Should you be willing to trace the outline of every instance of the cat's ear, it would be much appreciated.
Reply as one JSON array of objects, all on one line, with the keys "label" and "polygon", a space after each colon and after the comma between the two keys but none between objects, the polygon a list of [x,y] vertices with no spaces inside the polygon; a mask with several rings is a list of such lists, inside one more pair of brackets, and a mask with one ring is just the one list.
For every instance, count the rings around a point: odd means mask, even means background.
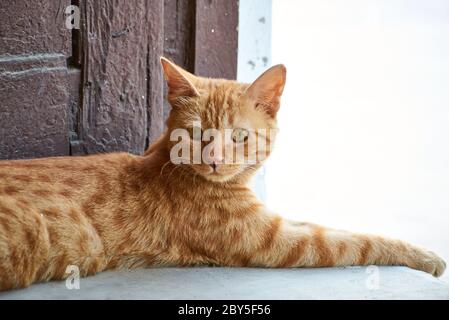
[{"label": "cat's ear", "polygon": [[162,56],[160,59],[169,91],[169,98],[172,97],[174,98],[179,97],[195,97],[199,96],[198,90],[194,86],[196,76],[183,69],[167,59]]},{"label": "cat's ear", "polygon": [[279,109],[280,105],[280,100],[286,81],[286,67],[283,65],[276,65],[266,71],[254,81],[246,91],[247,98],[253,101],[257,107],[264,108],[268,114],[274,117]]}]

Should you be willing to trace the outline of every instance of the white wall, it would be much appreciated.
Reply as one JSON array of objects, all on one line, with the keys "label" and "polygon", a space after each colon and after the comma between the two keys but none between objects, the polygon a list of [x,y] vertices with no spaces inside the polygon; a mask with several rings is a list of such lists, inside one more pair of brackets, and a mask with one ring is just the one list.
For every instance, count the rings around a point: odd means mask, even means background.
[{"label": "white wall", "polygon": [[[271,44],[272,22],[272,0],[239,0],[239,26],[238,63],[237,78],[240,82],[251,83],[271,65]],[[261,201],[266,201],[265,167],[263,167],[256,174],[252,182],[252,187]]]},{"label": "white wall", "polygon": [[273,0],[273,63],[285,63],[288,70],[288,80],[279,117],[280,132],[275,151],[268,163],[266,176],[268,205],[286,217],[311,221],[339,228],[378,233],[408,240],[436,251],[449,260],[449,0],[380,0],[376,1],[362,0]]}]

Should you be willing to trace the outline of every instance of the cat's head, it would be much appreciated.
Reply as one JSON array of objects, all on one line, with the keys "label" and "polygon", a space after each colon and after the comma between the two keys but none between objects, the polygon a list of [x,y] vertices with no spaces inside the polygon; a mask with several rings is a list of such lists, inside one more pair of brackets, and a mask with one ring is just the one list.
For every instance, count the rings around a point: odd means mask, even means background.
[{"label": "cat's head", "polygon": [[277,129],[276,116],[280,106],[280,100],[286,80],[286,68],[282,65],[273,66],[251,84],[245,84],[229,80],[204,78],[193,75],[165,58],[160,58],[163,68],[168,87],[168,100],[172,107],[167,123],[169,140],[168,145],[172,162],[179,165],[183,165],[193,173],[198,174],[210,181],[219,182],[229,181],[235,178],[251,175],[260,165],[270,153]]}]

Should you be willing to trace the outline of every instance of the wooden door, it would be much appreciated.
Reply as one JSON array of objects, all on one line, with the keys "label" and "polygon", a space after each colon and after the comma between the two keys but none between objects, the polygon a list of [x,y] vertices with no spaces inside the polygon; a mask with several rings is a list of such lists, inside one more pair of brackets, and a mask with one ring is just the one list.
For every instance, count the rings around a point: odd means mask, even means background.
[{"label": "wooden door", "polygon": [[[159,61],[159,56],[164,55],[188,70],[204,76],[235,78],[237,67],[237,50],[238,0],[198,0],[44,0],[40,1],[24,0],[2,0],[0,7],[0,159],[29,158],[62,155],[79,155],[103,152],[122,151],[141,154],[149,144],[161,134],[170,107],[164,100],[165,87]],[[80,29],[68,29],[65,22],[68,16],[65,12],[69,5],[75,5],[80,11]]]}]

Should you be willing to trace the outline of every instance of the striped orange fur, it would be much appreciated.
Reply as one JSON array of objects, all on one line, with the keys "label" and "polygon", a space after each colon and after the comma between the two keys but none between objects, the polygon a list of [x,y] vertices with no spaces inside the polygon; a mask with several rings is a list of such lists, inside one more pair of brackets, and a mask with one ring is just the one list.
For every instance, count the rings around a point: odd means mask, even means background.
[{"label": "striped orange fur", "polygon": [[250,178],[261,164],[218,164],[215,170],[208,163],[174,165],[170,160],[170,151],[174,143],[169,139],[171,131],[177,128],[188,128],[191,119],[199,119],[205,127],[220,129],[248,126],[254,129],[275,129],[280,99],[285,82],[286,72],[284,66],[274,66],[250,86],[227,80],[199,78],[164,59],[162,63],[169,88],[168,98],[173,108],[167,122],[167,131],[141,156],[117,153],[79,157],[64,157],[0,162],[0,289],[4,290],[28,286],[34,282],[62,279],[70,275],[65,271],[69,265],[78,266],[83,277],[108,269],[165,266],[215,265],[283,268],[288,267],[316,267],[362,265],[402,265],[440,276],[445,268],[445,262],[432,252],[400,241],[330,229],[312,224],[286,220],[266,209],[257,199],[247,185]]}]

